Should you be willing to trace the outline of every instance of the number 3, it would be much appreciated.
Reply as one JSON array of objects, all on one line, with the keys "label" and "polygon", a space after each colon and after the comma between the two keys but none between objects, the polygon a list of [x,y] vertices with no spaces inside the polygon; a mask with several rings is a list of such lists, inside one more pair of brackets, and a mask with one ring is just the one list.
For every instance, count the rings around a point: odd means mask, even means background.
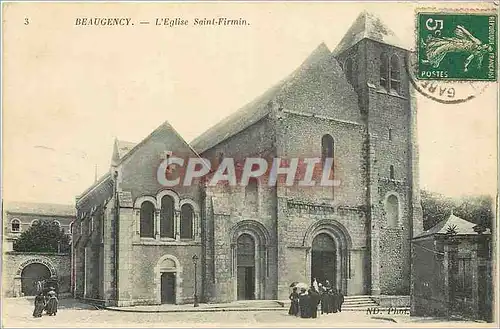
[{"label": "number 3", "polygon": [[25,18],[24,26],[25,25],[29,25],[29,21],[28,18]]}]

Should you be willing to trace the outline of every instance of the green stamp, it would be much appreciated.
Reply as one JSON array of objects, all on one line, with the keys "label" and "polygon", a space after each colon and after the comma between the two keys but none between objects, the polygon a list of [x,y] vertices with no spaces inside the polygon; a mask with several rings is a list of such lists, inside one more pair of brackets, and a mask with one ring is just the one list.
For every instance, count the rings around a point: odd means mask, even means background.
[{"label": "green stamp", "polygon": [[496,81],[497,77],[497,16],[484,14],[428,13],[419,13],[417,23],[417,46],[418,58],[417,79],[424,80],[473,80]]}]

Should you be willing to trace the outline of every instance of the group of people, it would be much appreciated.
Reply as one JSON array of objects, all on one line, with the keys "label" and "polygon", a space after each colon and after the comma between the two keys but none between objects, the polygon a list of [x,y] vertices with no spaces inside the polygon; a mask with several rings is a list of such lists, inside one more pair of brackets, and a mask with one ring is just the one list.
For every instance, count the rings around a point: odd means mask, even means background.
[{"label": "group of people", "polygon": [[33,313],[33,317],[41,317],[44,310],[45,310],[47,315],[52,316],[57,314],[58,302],[56,293],[53,288],[51,288],[45,296],[43,291],[38,292],[35,298],[34,306],[35,306]]},{"label": "group of people", "polygon": [[320,308],[321,314],[325,314],[341,312],[344,300],[344,296],[341,291],[332,287],[327,279],[324,284],[318,283],[314,280],[310,288],[301,287],[299,292],[297,287],[293,287],[293,290],[289,297],[291,304],[289,311],[289,315],[299,316],[302,318],[317,318],[318,314],[318,308]]}]

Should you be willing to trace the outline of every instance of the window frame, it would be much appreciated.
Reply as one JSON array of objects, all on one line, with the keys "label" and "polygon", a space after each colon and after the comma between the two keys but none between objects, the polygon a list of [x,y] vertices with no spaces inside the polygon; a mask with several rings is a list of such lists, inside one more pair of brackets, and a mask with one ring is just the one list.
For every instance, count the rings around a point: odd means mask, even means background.
[{"label": "window frame", "polygon": [[[400,198],[397,194],[393,193],[390,193],[386,196],[385,201],[385,215],[386,219],[387,227],[391,229],[398,229],[401,224],[401,211]],[[392,198],[396,199],[395,200],[395,212],[394,217],[395,215],[395,219],[393,222],[389,216],[389,207],[391,203],[388,201]]]},{"label": "window frame", "polygon": [[[260,183],[258,179],[255,177],[250,177],[246,186],[245,187],[245,207],[248,211],[253,212],[258,212],[259,210],[259,204],[260,200],[259,193],[259,187]],[[255,204],[252,205],[248,199],[249,194],[250,195],[254,193],[255,193]],[[250,192],[250,187],[252,186],[255,185],[255,189],[251,191]],[[254,209],[249,209],[250,206],[254,207],[252,208]]]},{"label": "window frame", "polygon": [[[156,234],[156,220],[155,218],[156,208],[154,203],[148,200],[144,200],[140,205],[139,212],[139,235],[141,239],[144,238],[155,238]],[[142,235],[146,233],[145,231],[143,234],[143,230],[144,231],[142,226],[143,222],[143,215],[146,210],[146,209],[142,208],[147,206],[148,203],[150,208],[151,206],[151,218],[148,219],[151,220],[151,230],[150,235]]]},{"label": "window frame", "polygon": [[[183,203],[180,209],[180,222],[179,233],[180,239],[194,239],[194,233],[195,213],[194,208],[191,204],[187,203]],[[184,206],[189,208],[191,212],[190,225],[190,236],[183,236],[184,218],[184,214],[183,210]]]},{"label": "window frame", "polygon": [[[389,91],[393,91],[397,93],[397,94],[401,94],[401,62],[398,55],[394,53],[394,54],[391,55],[389,62]],[[397,74],[397,78],[396,80],[393,76],[393,72]],[[393,64],[397,64],[395,66],[397,66],[396,70],[393,69],[393,65]],[[394,88],[394,85],[397,85],[397,88]],[[395,59],[396,63],[392,63]]]},{"label": "window frame", "polygon": [[353,85],[354,66],[354,61],[351,57],[347,57],[345,61],[343,66],[345,75],[347,80],[349,83],[349,84]]},{"label": "window frame", "polygon": [[[380,56],[379,75],[379,84],[384,90],[389,91],[390,89],[390,62],[389,57],[385,51],[383,52],[382,52]],[[384,68],[385,72],[384,73],[386,74],[383,74],[382,68]]]},{"label": "window frame", "polygon": [[[10,225],[10,231],[13,233],[20,233],[21,231],[21,220],[18,218],[13,218],[12,220],[11,218]],[[14,230],[13,227],[14,222],[16,222],[18,225],[18,230]]]},{"label": "window frame", "polygon": [[[169,239],[175,239],[176,235],[176,218],[175,199],[171,195],[165,194],[167,195],[163,195],[160,201],[160,226],[159,228],[160,238]],[[171,208],[168,214],[164,209],[164,199],[166,198],[170,199],[171,203]],[[167,229],[164,229],[164,225],[168,224]],[[172,218],[164,218],[168,215]],[[171,233],[170,231],[171,228]]]}]

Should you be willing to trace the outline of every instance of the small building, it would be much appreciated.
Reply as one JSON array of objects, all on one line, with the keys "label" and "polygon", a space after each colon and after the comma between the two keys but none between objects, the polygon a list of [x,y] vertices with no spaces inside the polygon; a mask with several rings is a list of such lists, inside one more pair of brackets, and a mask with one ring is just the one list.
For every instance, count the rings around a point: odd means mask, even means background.
[{"label": "small building", "polygon": [[21,236],[22,232],[28,229],[39,221],[48,220],[54,221],[70,236],[72,224],[76,217],[76,211],[74,205],[53,204],[43,203],[11,202],[4,204],[3,215],[3,251],[3,269],[4,297],[15,297],[31,295],[36,293],[35,282],[43,280],[56,279],[59,283],[59,293],[70,292],[70,267],[71,261],[69,253],[62,253],[18,252],[14,251],[14,242]]},{"label": "small building", "polygon": [[412,273],[413,291],[411,303],[411,316],[425,316],[448,317],[456,315],[477,319],[491,321],[492,313],[492,293],[493,295],[491,253],[491,231],[451,214],[448,218],[439,222],[433,227],[413,238],[412,248],[413,260]]}]

